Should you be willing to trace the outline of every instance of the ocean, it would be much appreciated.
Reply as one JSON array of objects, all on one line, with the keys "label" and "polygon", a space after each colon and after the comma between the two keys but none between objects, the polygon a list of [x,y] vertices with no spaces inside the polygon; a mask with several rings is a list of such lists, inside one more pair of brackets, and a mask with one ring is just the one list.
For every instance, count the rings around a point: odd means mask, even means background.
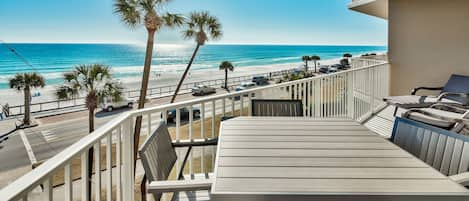
[{"label": "ocean", "polygon": [[[121,44],[23,44],[7,44],[13,48],[28,62],[34,67],[27,65],[22,60],[5,46],[0,43],[0,89],[8,89],[8,79],[18,73],[35,71],[40,73],[47,79],[47,85],[59,84],[63,82],[62,77],[63,73],[71,70],[75,65],[82,64],[102,63],[111,66],[115,77],[119,78],[140,77],[145,54],[145,46]],[[338,58],[345,53],[350,53],[355,56],[366,53],[379,52],[386,52],[388,47],[382,46],[304,46],[282,45],[206,45],[201,48],[191,70],[198,71],[218,69],[218,65],[223,61],[230,61],[238,68],[256,66],[264,66],[274,64],[299,63],[302,55],[319,55],[322,60]],[[153,56],[152,73],[178,72],[183,71],[188,62],[193,51],[195,45],[157,45]]]}]

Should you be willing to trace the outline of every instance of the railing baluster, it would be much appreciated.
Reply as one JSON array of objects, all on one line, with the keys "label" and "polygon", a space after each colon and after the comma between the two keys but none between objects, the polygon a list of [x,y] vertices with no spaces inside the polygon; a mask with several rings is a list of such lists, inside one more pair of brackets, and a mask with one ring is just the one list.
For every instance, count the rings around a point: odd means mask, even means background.
[{"label": "railing baluster", "polygon": [[121,133],[122,129],[121,125],[117,127],[116,134],[116,177],[116,201],[121,201],[121,194],[122,196],[121,189],[122,182],[121,173],[121,156],[122,158],[121,151]]},{"label": "railing baluster", "polygon": [[201,136],[201,139],[204,139],[205,137],[205,102],[203,102],[202,104],[201,102],[201,107],[200,122],[201,134],[200,132]]},{"label": "railing baluster", "polygon": [[240,116],[243,116],[244,102],[244,94],[242,95],[240,95],[240,110],[239,108],[240,112]]},{"label": "railing baluster", "polygon": [[193,135],[192,137],[193,131],[193,119],[194,115],[193,111],[193,107],[191,104],[188,109],[189,109],[189,125],[188,129],[189,135],[189,140],[192,141],[193,141]]},{"label": "railing baluster", "polygon": [[303,82],[302,85],[303,88],[302,93],[303,110],[303,116],[307,116],[306,112],[307,112],[306,108],[308,107],[306,100],[307,102],[307,82]]},{"label": "railing baluster", "polygon": [[235,97],[234,95],[231,99],[231,110],[232,116],[236,116],[235,111]]},{"label": "railing baluster", "polygon": [[64,195],[65,201],[72,201],[73,199],[73,184],[72,175],[71,162],[70,162],[64,166]]},{"label": "railing baluster", "polygon": [[152,121],[151,114],[150,112],[147,116],[147,135],[150,136],[152,131]]},{"label": "railing baluster", "polygon": [[176,141],[180,141],[180,132],[181,118],[181,114],[180,110],[181,110],[180,108],[176,108]]},{"label": "railing baluster", "polygon": [[88,193],[89,195],[88,188],[89,185],[88,170],[89,165],[88,160],[88,155],[89,157],[88,151],[84,151],[81,155],[81,190],[82,192],[81,197],[82,201],[89,201],[89,200]]},{"label": "railing baluster", "polygon": [[99,140],[94,146],[94,151],[95,159],[94,163],[95,169],[95,183],[94,181],[95,187],[95,201],[100,201],[101,199],[101,143]]},{"label": "railing baluster", "polygon": [[211,125],[212,123],[211,132],[211,138],[214,138],[215,136],[215,131],[216,123],[215,125],[216,115],[216,109],[215,100],[213,100],[212,103],[212,120]]},{"label": "railing baluster", "polygon": [[248,116],[252,116],[252,95],[254,94],[250,93],[248,95]]},{"label": "railing baluster", "polygon": [[106,193],[107,201],[112,201],[112,132],[111,132],[107,135],[106,144],[106,171],[107,191]]},{"label": "railing baluster", "polygon": [[43,182],[44,190],[44,194],[43,192],[44,198],[43,200],[48,201],[52,201],[53,199],[53,186],[52,181],[53,183],[52,177],[48,178]]},{"label": "railing baluster", "polygon": [[124,122],[123,133],[123,153],[122,151],[123,159],[123,178],[122,176],[123,184],[123,198],[122,196],[123,201],[134,201],[134,181],[133,174],[134,176],[133,149],[133,138],[132,133],[133,129],[132,122],[133,118],[131,118]]},{"label": "railing baluster", "polygon": [[162,113],[163,120],[165,123],[165,124],[169,123],[167,121],[168,118],[167,117],[167,110],[163,110]]},{"label": "railing baluster", "polygon": [[222,98],[222,117],[225,117],[226,116],[225,112],[226,114],[226,98]]}]

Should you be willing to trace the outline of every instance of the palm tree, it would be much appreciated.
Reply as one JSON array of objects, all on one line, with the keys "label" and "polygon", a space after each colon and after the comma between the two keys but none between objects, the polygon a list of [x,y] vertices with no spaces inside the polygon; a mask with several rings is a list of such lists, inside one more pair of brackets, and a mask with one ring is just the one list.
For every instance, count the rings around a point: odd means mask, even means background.
[{"label": "palm tree", "polygon": [[[113,81],[110,67],[100,64],[92,64],[90,65],[82,65],[76,66],[72,72],[65,73],[63,78],[65,83],[56,90],[56,97],[60,100],[67,100],[78,96],[83,93],[86,94],[85,103],[89,113],[89,133],[94,132],[94,115],[100,101],[104,100],[106,98],[110,98],[114,101],[119,101],[122,97],[123,88],[120,84]],[[89,165],[88,170],[88,175],[90,183],[88,187],[88,192],[91,192],[91,182],[93,158],[93,148],[89,148],[89,152],[88,161]],[[87,194],[90,199],[92,194]]]},{"label": "palm tree", "polygon": [[24,93],[24,103],[25,109],[23,123],[24,126],[29,126],[31,123],[31,117],[30,119],[31,113],[30,107],[31,103],[31,88],[43,88],[45,85],[45,81],[44,77],[35,72],[33,73],[19,73],[9,80],[9,84],[10,88],[15,89],[19,91],[23,91]]},{"label": "palm tree", "polygon": [[349,58],[353,57],[353,55],[349,53],[346,53],[342,56],[345,58]]},{"label": "palm tree", "polygon": [[205,44],[209,40],[209,36],[214,40],[218,39],[222,37],[221,25],[216,17],[212,16],[206,11],[202,12],[194,12],[190,14],[189,20],[187,23],[187,29],[183,33],[184,38],[189,39],[195,39],[197,45],[193,53],[189,63],[184,72],[179,82],[170,103],[174,103],[174,102],[182,84],[185,79],[190,68],[198,52],[199,48]]},{"label": "palm tree", "polygon": [[[148,34],[144,67],[142,78],[140,95],[138,105],[138,109],[144,108],[151,69],[155,33],[164,27],[174,27],[182,25],[184,22],[184,17],[178,14],[164,13],[159,12],[161,7],[171,0],[115,0],[114,7],[114,12],[119,15],[122,21],[131,28],[136,28],[137,26],[142,25],[146,28]],[[136,119],[134,134],[134,156],[135,160],[134,163],[136,163],[138,150],[138,145],[142,121],[142,116],[138,116]]]},{"label": "palm tree", "polygon": [[317,61],[321,60],[321,58],[319,56],[315,55],[311,56],[310,59],[314,62],[315,68],[315,72],[317,72]]},{"label": "palm tree", "polygon": [[305,68],[307,72],[309,67],[308,66],[308,61],[312,60],[311,59],[311,57],[309,56],[302,56],[302,61],[305,62]]},{"label": "palm tree", "polygon": [[220,70],[224,70],[225,72],[225,84],[224,88],[228,91],[228,71],[233,71],[234,69],[234,67],[232,63],[228,61],[224,61],[220,64],[219,68]]}]

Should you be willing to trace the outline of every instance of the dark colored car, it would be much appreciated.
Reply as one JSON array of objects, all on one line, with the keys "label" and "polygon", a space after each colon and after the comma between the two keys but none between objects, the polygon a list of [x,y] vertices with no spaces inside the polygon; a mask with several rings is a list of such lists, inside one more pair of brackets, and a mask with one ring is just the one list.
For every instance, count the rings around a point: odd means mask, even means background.
[{"label": "dark colored car", "polygon": [[256,83],[256,85],[267,85],[268,83],[268,79],[264,76],[255,76],[252,78],[252,82]]},{"label": "dark colored car", "polygon": [[328,73],[329,71],[329,67],[327,66],[320,66],[319,71],[319,72],[324,73]]},{"label": "dark colored car", "polygon": [[347,66],[340,64],[333,64],[335,65],[330,66],[339,70],[346,70],[349,68]]},{"label": "dark colored car", "polygon": [[[167,111],[167,122],[176,122],[176,109],[172,109]],[[181,108],[180,111],[180,120],[185,120],[185,121],[189,120],[189,110],[186,108]],[[200,109],[196,108],[194,108],[192,109],[193,113],[193,118],[199,118],[200,116]],[[162,115],[161,116],[163,119]]]}]

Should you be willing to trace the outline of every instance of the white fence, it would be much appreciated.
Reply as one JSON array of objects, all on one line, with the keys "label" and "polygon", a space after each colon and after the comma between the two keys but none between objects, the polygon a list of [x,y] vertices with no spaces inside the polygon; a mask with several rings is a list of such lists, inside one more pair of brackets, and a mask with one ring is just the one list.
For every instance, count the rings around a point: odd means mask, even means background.
[{"label": "white fence", "polygon": [[[249,116],[251,112],[251,99],[295,99],[303,101],[305,116],[315,118],[347,118],[362,121],[373,115],[373,112],[381,106],[383,97],[388,95],[389,67],[385,61],[355,61],[351,70],[284,83],[227,94],[219,95],[139,110],[126,113],[116,118],[47,161],[0,191],[0,198],[7,200],[30,200],[70,200],[80,198],[85,201],[89,183],[87,178],[88,152],[90,148],[94,148],[94,160],[101,163],[94,163],[95,172],[100,172],[92,177],[93,200],[117,200],[129,201],[134,200],[135,193],[134,189],[135,181],[133,177],[134,168],[133,159],[133,125],[137,116],[143,116],[144,125],[142,131],[142,136],[150,134],[161,119],[167,119],[168,112],[175,112],[175,119],[174,126],[171,130],[175,141],[204,139],[218,135],[219,116]],[[213,164],[215,150],[210,148],[200,150],[190,155],[186,172],[190,173],[199,172],[209,172],[212,168],[206,164]],[[194,107],[196,113],[200,113],[200,119],[194,118]],[[60,187],[54,188],[58,183]],[[176,167],[181,167],[177,162]],[[210,153],[207,157],[206,151]]]}]

